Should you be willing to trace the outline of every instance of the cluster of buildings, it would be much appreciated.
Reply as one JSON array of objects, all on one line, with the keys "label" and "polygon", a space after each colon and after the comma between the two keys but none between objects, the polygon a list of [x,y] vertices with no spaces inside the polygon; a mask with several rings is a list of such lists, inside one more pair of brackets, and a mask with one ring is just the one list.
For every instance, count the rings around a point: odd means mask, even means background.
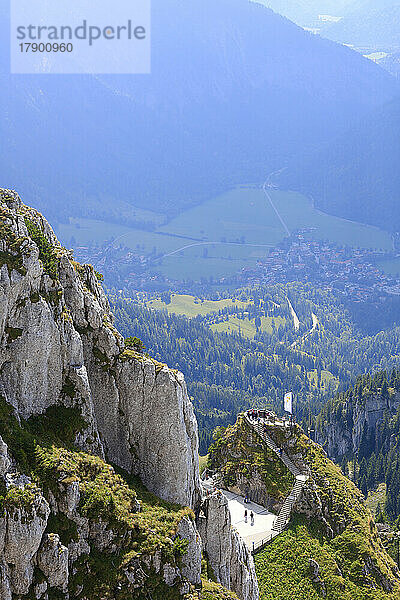
[{"label": "cluster of buildings", "polygon": [[[282,283],[293,281],[309,282],[339,291],[351,301],[360,302],[379,299],[382,295],[400,296],[400,279],[396,276],[386,274],[378,265],[382,260],[396,258],[396,251],[390,252],[341,246],[328,242],[311,239],[313,231],[309,228],[296,231],[271,250],[267,257],[259,260],[255,265],[243,268],[234,276],[203,282],[209,286],[213,284],[239,287],[243,286]],[[122,287],[132,290],[137,289],[155,290],[173,287],[177,289],[186,282],[173,281],[161,274],[157,274],[153,263],[158,257],[155,249],[149,254],[142,248],[133,249],[107,242],[102,245],[77,246],[74,250],[77,260],[93,264],[97,270],[103,273],[109,286]]]},{"label": "cluster of buildings", "polygon": [[306,229],[295,232],[270,252],[267,258],[258,261],[254,267],[244,267],[236,278],[236,283],[243,285],[284,283],[290,281],[310,282],[340,291],[351,300],[360,302],[375,299],[383,294],[400,295],[400,278],[387,274],[376,264],[380,261],[394,257],[392,253],[377,250],[343,247],[327,242],[312,240],[307,237],[311,230]]},{"label": "cluster of buildings", "polygon": [[106,242],[101,245],[82,245],[74,247],[74,255],[79,262],[92,264],[97,270],[103,274],[108,285],[119,286],[126,286],[129,282],[129,287],[141,288],[152,278],[148,273],[149,263],[152,257],[145,254],[143,250],[139,248],[135,250],[122,246],[114,246],[112,243]]}]

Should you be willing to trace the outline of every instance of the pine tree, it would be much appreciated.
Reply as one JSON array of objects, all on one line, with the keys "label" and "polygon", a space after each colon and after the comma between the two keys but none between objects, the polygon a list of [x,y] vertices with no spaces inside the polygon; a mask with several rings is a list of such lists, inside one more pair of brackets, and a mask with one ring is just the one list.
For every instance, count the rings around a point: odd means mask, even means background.
[{"label": "pine tree", "polygon": [[367,481],[366,476],[363,476],[360,483],[360,489],[364,495],[366,498],[368,493]]},{"label": "pine tree", "polygon": [[375,521],[379,523],[381,523],[385,522],[385,519],[383,511],[380,503],[378,503],[375,513]]}]

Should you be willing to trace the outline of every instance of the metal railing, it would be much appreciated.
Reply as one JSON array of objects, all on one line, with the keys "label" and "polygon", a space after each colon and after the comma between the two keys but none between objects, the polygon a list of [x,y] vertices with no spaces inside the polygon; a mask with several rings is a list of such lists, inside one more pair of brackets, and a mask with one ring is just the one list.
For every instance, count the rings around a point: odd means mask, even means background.
[{"label": "metal railing", "polygon": [[268,545],[269,545],[274,538],[279,534],[275,533],[271,533],[270,535],[263,539],[257,542],[252,541],[252,547],[251,552],[253,556],[262,550]]}]

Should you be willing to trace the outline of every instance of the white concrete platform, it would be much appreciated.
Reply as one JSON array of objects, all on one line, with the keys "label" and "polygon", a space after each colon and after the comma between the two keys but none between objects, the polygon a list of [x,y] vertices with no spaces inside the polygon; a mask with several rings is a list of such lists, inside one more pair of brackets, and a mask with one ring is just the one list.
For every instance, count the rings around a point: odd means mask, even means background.
[{"label": "white concrete platform", "polygon": [[[264,507],[252,502],[244,503],[244,498],[225,490],[221,490],[228,500],[228,505],[231,513],[232,525],[238,532],[243,539],[250,550],[253,548],[253,541],[256,546],[261,541],[277,534],[272,528],[276,515],[266,510]],[[254,512],[254,525],[251,524],[250,513]],[[246,524],[244,514],[246,509],[248,514]]]}]

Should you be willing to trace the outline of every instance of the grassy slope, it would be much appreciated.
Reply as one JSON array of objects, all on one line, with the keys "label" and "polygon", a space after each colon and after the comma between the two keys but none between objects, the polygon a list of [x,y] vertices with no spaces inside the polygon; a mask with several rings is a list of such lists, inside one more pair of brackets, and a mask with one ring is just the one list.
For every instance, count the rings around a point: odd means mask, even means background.
[{"label": "grassy slope", "polygon": [[[228,321],[214,324],[211,325],[211,329],[216,332],[233,333],[238,333],[240,331],[243,336],[253,339],[257,331],[254,320],[249,320],[248,318],[240,319],[234,316],[230,316]],[[281,317],[263,317],[261,319],[261,324],[260,331],[272,334],[272,322],[274,322],[277,329],[281,324],[285,324],[285,319]]]},{"label": "grassy slope", "polygon": [[[119,581],[123,590],[125,581],[122,570],[129,561],[161,550],[164,561],[179,562],[182,550],[173,540],[179,523],[183,516],[193,517],[192,511],[159,499],[147,490],[139,480],[122,472],[116,473],[114,469],[99,457],[74,450],[72,444],[76,431],[85,424],[75,409],[51,408],[43,415],[18,423],[10,406],[0,396],[0,434],[6,442],[21,468],[32,477],[34,483],[21,489],[11,487],[7,492],[0,487],[0,507],[12,511],[14,507],[24,507],[29,511],[39,488],[46,494],[50,489],[56,497],[60,494],[59,481],[65,485],[77,479],[80,483],[80,498],[79,513],[91,519],[104,519],[118,535],[115,542],[122,541],[121,547],[114,553],[99,552],[92,546],[90,555],[83,555],[75,565],[69,589],[73,591],[82,586],[86,598],[94,600],[100,597],[104,600],[115,600],[115,590]],[[236,595],[213,582],[204,573],[203,580],[203,591],[190,593],[187,600],[238,600]],[[62,544],[67,545],[78,536],[75,523],[60,513],[49,515],[48,532],[59,533]],[[150,571],[145,588],[154,600],[177,600],[181,598],[178,589],[167,587],[158,576]],[[134,595],[121,591],[118,600],[142,600],[143,594],[140,587]],[[137,499],[141,505],[141,512],[136,512],[134,508]]]},{"label": "grassy slope", "polygon": [[[381,545],[371,514],[365,505],[361,493],[350,480],[343,475],[339,467],[330,461],[319,446],[313,443],[297,428],[291,441],[295,443],[290,452],[301,453],[311,469],[313,480],[326,511],[325,516],[334,533],[333,539],[326,535],[315,520],[310,522],[303,516],[298,516],[293,519],[289,528],[255,558],[261,591],[261,600],[304,600],[321,598],[325,587],[327,600],[380,600],[384,598],[400,598],[399,582],[395,578],[396,567]],[[320,566],[320,583],[312,581],[309,563],[310,559],[316,560]],[[382,584],[383,578],[392,580],[393,593],[386,593]],[[276,441],[285,444],[284,439],[278,435]]]},{"label": "grassy slope", "polygon": [[189,317],[194,317],[198,315],[206,315],[220,310],[229,307],[245,308],[247,303],[230,299],[225,299],[217,301],[206,300],[204,301],[196,301],[195,296],[186,295],[172,294],[170,304],[166,304],[160,299],[149,301],[146,307],[161,310],[166,309],[170,314],[172,313]]},{"label": "grassy slope", "polygon": [[237,595],[232,592],[227,590],[220,585],[214,582],[206,580],[203,580],[203,591],[201,595],[201,600],[238,600]]},{"label": "grassy slope", "polygon": [[[341,553],[314,529],[309,524],[305,518],[297,517],[292,520],[288,529],[279,536],[264,550],[255,556],[256,570],[260,588],[260,600],[319,600],[324,597],[328,600],[378,600],[399,598],[398,594],[386,594],[383,590],[357,585],[359,566],[358,561],[354,560],[349,572],[341,574],[338,567],[340,563],[337,555]],[[320,578],[323,584],[311,581],[310,573],[310,559],[316,560],[320,567]],[[322,595],[324,586],[326,591],[326,596]]]},{"label": "grassy slope", "polygon": [[[118,473],[109,465],[98,457],[73,449],[73,439],[84,424],[77,410],[52,407],[43,415],[18,423],[10,405],[0,396],[0,434],[8,445],[21,470],[30,475],[35,483],[46,494],[50,489],[56,496],[60,494],[59,481],[66,483],[75,480],[80,482],[80,513],[92,519],[102,518],[110,524],[111,528],[119,533],[121,548],[114,554],[93,551],[76,565],[76,571],[70,582],[70,590],[82,585],[89,600],[100,596],[106,600],[113,597],[113,590],[119,581],[124,582],[123,568],[131,559],[161,550],[165,560],[176,561],[179,556],[179,549],[173,541],[180,520],[186,515],[194,516],[190,510],[161,500],[146,490],[140,481],[122,472]],[[76,537],[76,525],[60,515],[53,515],[48,522],[51,532],[58,533],[65,544]],[[11,488],[0,499],[2,506],[11,509],[16,505],[24,505],[28,508],[34,497],[30,488],[20,491]],[[176,588],[167,588],[160,578],[150,574],[148,585],[155,600],[180,598]],[[142,511],[136,512],[134,508],[137,499],[141,502]],[[141,598],[139,589],[136,598]],[[119,600],[126,600],[122,594]],[[129,542],[124,541],[126,535]]]},{"label": "grassy slope", "polygon": [[216,469],[221,473],[223,482],[227,487],[234,486],[238,477],[251,478],[255,471],[260,475],[264,483],[267,494],[278,501],[288,494],[293,484],[293,476],[283,464],[276,454],[254,440],[250,429],[243,417],[239,417],[235,425],[229,426],[220,437],[215,440],[209,451],[209,464],[212,469]]},{"label": "grassy slope", "polygon": [[386,499],[386,483],[380,483],[375,490],[369,491],[366,499],[366,503],[372,514],[375,515],[379,504],[382,510],[385,507]]}]

